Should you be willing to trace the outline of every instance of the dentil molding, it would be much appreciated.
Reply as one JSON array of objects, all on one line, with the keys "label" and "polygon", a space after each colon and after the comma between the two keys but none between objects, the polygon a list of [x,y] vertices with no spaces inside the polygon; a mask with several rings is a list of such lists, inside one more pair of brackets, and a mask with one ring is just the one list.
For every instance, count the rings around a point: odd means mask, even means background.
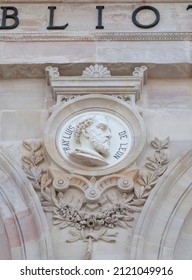
[{"label": "dentil molding", "polygon": [[65,31],[65,34],[59,33],[22,33],[18,32],[12,33],[6,33],[0,32],[0,41],[14,42],[15,41],[25,41],[23,42],[32,41],[30,42],[37,41],[187,41],[192,41],[192,32],[101,32],[83,32],[85,33],[77,32],[69,32]]}]

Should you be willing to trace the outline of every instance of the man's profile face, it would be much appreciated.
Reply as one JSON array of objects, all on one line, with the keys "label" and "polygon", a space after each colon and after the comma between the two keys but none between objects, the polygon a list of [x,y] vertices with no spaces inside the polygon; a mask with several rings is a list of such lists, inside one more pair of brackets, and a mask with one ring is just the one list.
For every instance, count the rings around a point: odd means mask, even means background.
[{"label": "man's profile face", "polygon": [[92,146],[96,151],[105,156],[108,156],[109,154],[110,148],[110,144],[111,132],[108,126],[108,121],[106,117],[104,116],[98,115],[94,117],[94,122],[86,129],[89,136],[89,139]]}]

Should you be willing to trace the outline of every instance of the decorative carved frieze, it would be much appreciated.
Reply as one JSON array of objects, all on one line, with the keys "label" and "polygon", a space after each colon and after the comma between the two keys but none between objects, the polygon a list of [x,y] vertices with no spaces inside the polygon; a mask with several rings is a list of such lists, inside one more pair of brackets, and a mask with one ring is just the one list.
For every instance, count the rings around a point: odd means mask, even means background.
[{"label": "decorative carved frieze", "polygon": [[71,31],[69,35],[65,30],[65,34],[57,33],[58,34],[48,33],[21,33],[17,32],[13,33],[0,33],[0,41],[6,41],[10,42],[21,41],[76,41],[135,41],[192,41],[192,32],[106,32],[98,33],[100,32],[94,33],[95,32],[88,33],[72,32]]},{"label": "decorative carved frieze", "polygon": [[65,240],[68,242],[74,242],[81,240],[87,242],[87,247],[85,255],[85,259],[90,259],[92,252],[92,243],[100,240],[108,242],[116,242],[116,238],[119,228],[127,229],[128,227],[132,227],[135,217],[135,213],[140,213],[151,191],[156,184],[160,176],[162,176],[166,169],[169,161],[164,149],[168,149],[169,138],[163,141],[156,138],[150,143],[155,150],[154,156],[149,156],[145,167],[151,171],[147,172],[137,168],[127,169],[125,173],[121,174],[115,174],[104,176],[99,179],[93,177],[89,179],[76,174],[63,173],[61,170],[53,168],[49,165],[47,169],[41,166],[45,158],[41,151],[41,143],[24,142],[25,154],[23,157],[24,167],[27,176],[31,181],[34,188],[39,194],[42,206],[45,212],[52,212],[53,226],[58,226],[60,229],[69,228],[69,237]]},{"label": "decorative carved frieze", "polygon": [[[46,63],[38,62],[32,64],[29,62],[21,63],[17,62],[13,63],[6,63],[2,61],[2,63],[0,66],[0,78],[6,79],[29,78],[45,78],[46,73],[44,69],[48,66]],[[147,63],[147,77],[152,78],[174,78],[172,77],[179,78],[189,78],[191,75],[191,68],[190,64],[186,63],[173,63],[175,64],[167,63],[163,63],[159,64],[155,62],[151,61],[151,63]],[[69,76],[73,75],[76,76],[80,76],[84,69],[88,66],[87,63],[83,63],[65,63],[64,64],[54,63],[55,67],[57,66],[59,70],[60,76]],[[105,66],[109,69],[111,73],[115,73],[111,76],[127,76],[128,74],[133,72],[133,70],[137,65],[137,63],[119,62],[121,63],[106,63]],[[57,98],[59,100],[59,94]]]}]

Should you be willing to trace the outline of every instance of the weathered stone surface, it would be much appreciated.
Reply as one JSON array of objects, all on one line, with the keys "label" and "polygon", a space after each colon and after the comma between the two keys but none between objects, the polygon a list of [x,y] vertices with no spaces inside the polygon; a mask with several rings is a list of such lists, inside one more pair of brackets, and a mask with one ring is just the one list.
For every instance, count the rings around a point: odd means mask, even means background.
[{"label": "weathered stone surface", "polygon": [[[192,9],[186,10],[189,3],[182,1],[135,1],[126,0],[120,3],[115,0],[106,0],[104,4],[103,17],[104,30],[95,30],[99,16],[95,6],[104,3],[100,0],[53,1],[45,0],[1,0],[1,6],[10,5],[18,8],[20,24],[15,30],[0,30],[0,146],[5,151],[0,151],[0,259],[46,259],[52,257],[52,242],[54,259],[81,259],[85,258],[102,259],[191,259],[192,231],[191,189],[192,177],[192,131],[191,127],[192,119],[192,87],[191,44]],[[135,150],[136,158],[122,166],[123,160],[116,163],[109,161],[113,169],[110,173],[102,167],[93,167],[95,163],[92,156],[92,168],[87,164],[81,165],[64,154],[65,160],[64,166],[62,155],[62,134],[65,128],[65,120],[68,125],[74,124],[79,130],[78,115],[90,116],[93,111],[110,119],[107,132],[110,139],[110,152],[116,151],[119,138],[111,138],[121,126],[117,120],[120,115],[122,123],[127,120],[130,131],[130,151],[140,140],[142,151]],[[148,29],[141,29],[134,25],[131,19],[132,13],[136,8],[147,3],[160,11],[160,22],[155,27]],[[54,24],[70,23],[66,30],[47,30],[49,19],[48,5],[56,5]],[[129,81],[135,67],[147,66],[148,79],[146,84],[140,79],[138,85]],[[138,14],[138,18],[143,24],[152,22],[155,18],[152,11],[144,11]],[[47,66],[58,67],[58,76],[45,76],[45,70]],[[97,69],[99,64],[102,69],[108,68],[107,77],[97,70],[89,77],[89,69]],[[81,127],[81,131],[84,135],[83,141],[90,144],[87,127]],[[114,91],[118,96],[112,105],[109,97]],[[143,124],[135,130],[136,114]],[[101,94],[94,101],[89,96],[93,94]],[[147,141],[142,137],[146,127]],[[121,97],[126,91],[130,95]],[[2,9],[0,9],[0,27]],[[101,153],[94,147],[94,152]],[[128,102],[122,107],[122,102]],[[106,114],[106,108],[111,111]],[[129,152],[125,158],[129,158]]]},{"label": "weathered stone surface", "polygon": [[16,165],[14,161],[9,159],[8,155],[1,149],[0,154],[1,161],[0,172],[0,191],[1,189],[0,200],[1,204],[0,211],[0,245],[2,250],[0,252],[0,259],[13,259],[17,260],[22,259],[47,259],[51,258],[51,244],[47,224],[37,196],[29,182],[26,178],[21,170]]},{"label": "weathered stone surface", "polygon": [[1,132],[1,137],[2,141],[9,141],[26,139],[31,138],[39,138],[42,136],[44,123],[45,123],[45,119],[47,118],[47,113],[45,112],[46,113],[39,111],[6,111],[2,113],[1,123],[2,121]]},{"label": "weathered stone surface", "polygon": [[[0,106],[0,110],[30,110],[28,111],[37,110],[42,110],[46,108],[46,91],[45,80],[43,79],[29,79],[21,80],[23,79],[15,80],[16,79],[8,80],[5,79],[0,81],[0,93],[1,99]],[[29,71],[26,68],[25,71]]]},{"label": "weathered stone surface", "polygon": [[[145,209],[140,216],[136,227],[131,250],[131,257],[134,259],[176,259],[179,255],[179,259],[183,259],[187,258],[191,255],[189,247],[186,246],[192,243],[191,241],[184,233],[186,229],[186,225],[185,221],[191,216],[191,206],[189,201],[191,200],[191,151],[184,156],[177,160],[168,171],[164,179],[157,184],[153,193],[147,203]],[[183,245],[181,252],[182,256],[178,254],[179,246],[178,244]],[[188,229],[191,233],[190,223]],[[175,247],[176,248],[176,254],[175,255]],[[185,249],[186,255],[184,252]]]},{"label": "weathered stone surface", "polygon": [[[75,63],[64,63],[66,64],[58,63],[35,63],[27,64],[29,63],[19,64],[0,64],[0,77],[4,79],[39,78],[45,78],[45,70],[47,66],[58,67],[60,75],[65,76],[81,76],[85,68],[90,66],[89,62]],[[101,62],[101,64],[108,68],[113,76],[128,76],[132,74],[135,68],[135,67],[139,67],[144,64],[147,68],[147,74],[148,78],[166,78],[166,80],[169,78],[187,78],[191,77],[191,67],[190,63],[167,63],[169,64],[161,63],[162,64],[154,63],[145,63],[142,61],[139,63],[124,62],[104,63]],[[189,80],[185,80],[186,82]]]},{"label": "weathered stone surface", "polygon": [[[57,8],[55,12],[54,25],[60,26],[68,23],[67,31],[94,31],[97,24],[97,18],[98,12],[96,8],[97,3],[79,3],[75,2],[71,3],[65,1],[65,3],[61,2],[56,5]],[[160,12],[160,22],[150,30],[153,32],[190,32],[189,25],[191,22],[191,11],[186,9],[189,3],[165,3],[160,3],[151,2],[150,6],[154,7]],[[103,20],[102,22],[105,28],[105,31],[112,31],[119,32],[121,31],[138,32],[142,31],[132,21],[131,17],[135,9],[143,5],[142,3],[107,3],[107,0],[104,4],[103,16]],[[48,19],[49,17],[49,10],[47,4],[39,3],[17,3],[16,6],[19,12],[20,25],[12,32],[45,32],[49,23]],[[151,24],[155,19],[154,12],[148,10],[138,12],[137,19],[141,24]]]}]

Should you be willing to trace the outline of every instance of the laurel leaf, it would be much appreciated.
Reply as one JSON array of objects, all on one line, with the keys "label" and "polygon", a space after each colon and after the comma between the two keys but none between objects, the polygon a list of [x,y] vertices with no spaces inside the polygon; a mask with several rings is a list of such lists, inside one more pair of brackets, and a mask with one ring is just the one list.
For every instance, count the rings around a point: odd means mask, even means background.
[{"label": "laurel leaf", "polygon": [[32,151],[32,147],[30,143],[23,141],[23,144],[26,149],[30,151]]},{"label": "laurel leaf", "polygon": [[41,204],[43,206],[53,206],[51,202],[49,201],[42,201]]},{"label": "laurel leaf", "polygon": [[60,223],[59,228],[62,229],[63,229],[69,226],[69,223],[65,221],[64,221]]},{"label": "laurel leaf", "polygon": [[40,149],[41,147],[41,143],[37,143],[33,145],[33,150],[34,152]]},{"label": "laurel leaf", "polygon": [[85,239],[85,232],[83,228],[80,232],[82,239]]},{"label": "laurel leaf", "polygon": [[144,186],[146,183],[141,176],[137,181],[138,184],[142,186]]},{"label": "laurel leaf", "polygon": [[36,155],[34,159],[34,165],[36,165],[41,162],[44,158],[43,154],[38,154],[40,155]]},{"label": "laurel leaf", "polygon": [[149,169],[154,171],[157,170],[157,165],[150,163],[146,163],[145,166]]},{"label": "laurel leaf", "polygon": [[119,220],[118,220],[117,224],[121,227],[125,229],[127,229],[127,225],[125,221]]},{"label": "laurel leaf", "polygon": [[48,179],[45,183],[45,185],[43,186],[47,187],[52,183],[52,179]]},{"label": "laurel leaf", "polygon": [[150,193],[151,189],[146,191],[146,189],[142,197],[143,199],[147,199]]},{"label": "laurel leaf", "polygon": [[42,206],[43,210],[47,212],[52,212],[53,208],[52,206]]},{"label": "laurel leaf", "polygon": [[68,243],[75,242],[82,239],[81,237],[75,236],[71,236],[70,238],[65,241]]},{"label": "laurel leaf", "polygon": [[108,236],[102,236],[100,239],[106,242],[112,243],[116,242],[116,239],[112,238]]},{"label": "laurel leaf", "polygon": [[71,235],[81,237],[81,232],[75,229],[70,229],[69,231]]},{"label": "laurel leaf", "polygon": [[135,195],[139,200],[140,196],[139,187],[137,187],[135,185],[134,191]]},{"label": "laurel leaf", "polygon": [[151,145],[156,149],[159,150],[161,148],[161,144],[159,139],[157,138],[153,138],[155,139],[151,141]]},{"label": "laurel leaf", "polygon": [[167,167],[168,166],[161,166],[163,167],[159,168],[158,172],[159,176],[162,176],[165,171],[166,171]]},{"label": "laurel leaf", "polygon": [[43,189],[46,185],[47,177],[47,173],[46,173],[42,175],[41,180],[41,186]]},{"label": "laurel leaf", "polygon": [[24,162],[28,163],[26,164],[31,164],[32,162],[30,158],[31,157],[23,156],[22,158]]},{"label": "laurel leaf", "polygon": [[146,158],[151,162],[156,163],[156,159],[154,157],[150,156]]},{"label": "laurel leaf", "polygon": [[169,140],[170,142],[170,137],[167,137],[166,139],[162,141],[162,147],[163,149],[167,149],[168,148]]},{"label": "laurel leaf", "polygon": [[52,201],[52,200],[50,196],[51,195],[46,194],[45,192],[41,190],[41,194],[43,198],[47,201]]},{"label": "laurel leaf", "polygon": [[137,199],[139,200],[134,200],[133,203],[134,206],[143,206],[146,200],[144,199]]},{"label": "laurel leaf", "polygon": [[129,215],[126,216],[124,216],[123,220],[126,221],[131,221],[135,218]]}]

